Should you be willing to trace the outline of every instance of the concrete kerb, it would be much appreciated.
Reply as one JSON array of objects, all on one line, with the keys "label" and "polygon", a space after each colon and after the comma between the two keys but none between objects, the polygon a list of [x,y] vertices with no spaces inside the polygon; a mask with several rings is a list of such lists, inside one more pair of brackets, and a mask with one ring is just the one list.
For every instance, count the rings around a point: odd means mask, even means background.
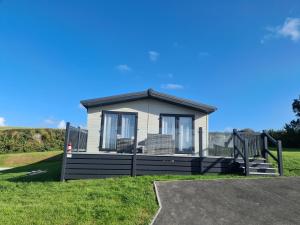
[{"label": "concrete kerb", "polygon": [[156,197],[157,203],[158,201],[159,208],[156,213],[152,219],[151,223],[149,224],[152,225],[153,225],[156,219],[160,212],[162,207],[160,197],[158,191],[157,181],[154,181],[154,189]]}]

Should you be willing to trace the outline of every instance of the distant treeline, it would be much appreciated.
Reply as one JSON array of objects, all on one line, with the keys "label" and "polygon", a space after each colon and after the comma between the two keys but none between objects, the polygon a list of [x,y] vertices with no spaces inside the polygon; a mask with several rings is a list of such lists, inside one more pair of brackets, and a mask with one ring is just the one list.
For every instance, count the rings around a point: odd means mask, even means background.
[{"label": "distant treeline", "polygon": [[300,148],[300,130],[296,131],[290,130],[292,131],[280,130],[268,130],[269,134],[277,140],[281,140],[284,148]]},{"label": "distant treeline", "polygon": [[50,151],[55,150],[63,150],[65,130],[61,129],[27,129],[14,129],[0,130],[0,153],[26,152]]}]

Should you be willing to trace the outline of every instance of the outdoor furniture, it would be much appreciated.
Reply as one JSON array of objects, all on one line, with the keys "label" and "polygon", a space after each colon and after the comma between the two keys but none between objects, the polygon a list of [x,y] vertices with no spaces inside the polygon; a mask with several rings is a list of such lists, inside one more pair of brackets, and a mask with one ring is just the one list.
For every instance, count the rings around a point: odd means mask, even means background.
[{"label": "outdoor furniture", "polygon": [[117,152],[120,153],[132,153],[133,151],[134,144],[134,140],[129,138],[120,138],[118,139],[117,140]]},{"label": "outdoor furniture", "polygon": [[160,134],[148,134],[146,139],[143,153],[148,154],[174,154],[175,152],[175,142],[172,137],[172,135]]}]

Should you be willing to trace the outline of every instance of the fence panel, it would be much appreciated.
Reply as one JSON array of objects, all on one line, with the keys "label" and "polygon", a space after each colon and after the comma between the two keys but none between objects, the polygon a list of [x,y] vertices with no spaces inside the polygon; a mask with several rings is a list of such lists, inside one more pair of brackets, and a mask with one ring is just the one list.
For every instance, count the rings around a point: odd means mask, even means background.
[{"label": "fence panel", "polygon": [[69,129],[70,129],[69,140],[68,144],[71,144],[72,148],[72,152],[86,152],[87,148],[87,145],[88,131],[84,129],[79,128],[81,127],[76,127],[70,126]]},{"label": "fence panel", "polygon": [[[233,157],[234,152],[233,151],[233,134],[229,132],[210,132],[209,134],[209,138],[208,149],[206,149],[208,154],[208,156],[218,156]],[[239,133],[242,138],[248,140],[248,149],[249,157],[260,157],[262,156],[263,144],[263,139],[261,133],[251,132],[246,132],[240,131]],[[238,139],[236,141],[236,145],[243,154],[244,152],[244,142]]]},{"label": "fence panel", "polygon": [[229,132],[211,132],[209,133],[208,142],[208,149],[206,149],[208,156],[218,156],[229,157],[233,157],[233,134]]},{"label": "fence panel", "polygon": [[251,132],[240,132],[240,134],[244,139],[248,140],[248,151],[249,157],[262,157],[263,147],[263,138],[261,133]]}]

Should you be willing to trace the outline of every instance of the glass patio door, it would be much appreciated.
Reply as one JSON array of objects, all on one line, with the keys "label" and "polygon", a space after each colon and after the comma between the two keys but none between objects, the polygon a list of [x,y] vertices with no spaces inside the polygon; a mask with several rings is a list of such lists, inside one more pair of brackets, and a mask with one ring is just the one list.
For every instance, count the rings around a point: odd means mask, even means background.
[{"label": "glass patio door", "polygon": [[123,112],[104,112],[103,115],[102,129],[100,130],[102,131],[101,138],[101,149],[109,151],[116,151],[118,146],[118,141],[122,139],[124,141],[121,143],[127,143],[127,145],[134,143],[136,130],[136,114]]},{"label": "glass patio door", "polygon": [[179,121],[178,140],[178,151],[181,152],[191,152],[193,149],[193,135],[192,118],[190,117],[179,117]]},{"label": "glass patio door", "polygon": [[193,140],[193,116],[177,115],[167,114],[169,115],[161,115],[161,134],[165,134],[172,135],[173,139],[175,142],[176,153],[192,153],[194,149]]},{"label": "glass patio door", "polygon": [[103,117],[104,121],[103,120],[102,142],[102,146],[100,146],[104,149],[116,149],[117,140],[118,124],[118,114],[114,113],[105,113]]},{"label": "glass patio door", "polygon": [[132,141],[135,137],[134,138],[135,132],[135,115],[123,114],[121,116],[121,121],[120,138],[125,138],[132,139]]},{"label": "glass patio door", "polygon": [[161,133],[163,134],[172,135],[174,141],[175,141],[176,131],[175,117],[173,116],[162,116],[161,121],[162,121],[161,128]]}]

